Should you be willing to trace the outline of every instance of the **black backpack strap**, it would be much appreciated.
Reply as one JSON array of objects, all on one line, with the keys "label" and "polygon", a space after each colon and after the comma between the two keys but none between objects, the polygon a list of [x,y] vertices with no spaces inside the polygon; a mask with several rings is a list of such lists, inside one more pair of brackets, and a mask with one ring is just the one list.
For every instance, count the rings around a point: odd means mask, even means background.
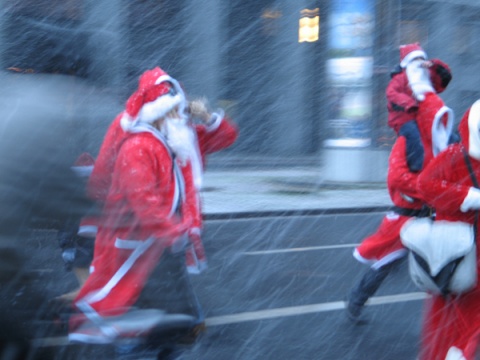
[{"label": "black backpack strap", "polygon": [[[465,149],[466,148],[462,148],[462,152],[469,172],[472,182],[475,188],[479,188],[477,179],[476,179],[472,166],[471,162]],[[476,242],[477,229],[478,219],[478,215],[479,211],[477,210],[475,211],[474,230],[474,241]]]}]

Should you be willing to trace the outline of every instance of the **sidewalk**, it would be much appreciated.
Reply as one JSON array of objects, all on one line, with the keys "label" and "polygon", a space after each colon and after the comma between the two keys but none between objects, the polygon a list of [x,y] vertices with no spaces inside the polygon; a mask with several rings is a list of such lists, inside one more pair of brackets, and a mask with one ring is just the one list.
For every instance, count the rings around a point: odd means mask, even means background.
[{"label": "sidewalk", "polygon": [[280,213],[305,214],[319,212],[334,212],[380,210],[385,210],[392,205],[385,183],[358,183],[328,184],[321,181],[321,169],[310,167],[293,167],[288,169],[254,170],[250,169],[214,170],[207,170],[205,174],[202,194],[203,204],[203,212],[208,220],[218,217],[240,217]]}]

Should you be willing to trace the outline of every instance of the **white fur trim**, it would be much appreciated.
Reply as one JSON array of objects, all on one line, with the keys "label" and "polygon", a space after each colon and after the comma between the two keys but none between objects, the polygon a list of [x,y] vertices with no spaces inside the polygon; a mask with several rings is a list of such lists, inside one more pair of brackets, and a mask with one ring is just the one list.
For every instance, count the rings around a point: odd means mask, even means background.
[{"label": "white fur trim", "polygon": [[480,161],[480,132],[479,134],[480,128],[480,100],[477,100],[471,107],[468,119],[468,123],[469,137],[468,142],[469,149],[468,151],[470,156]]},{"label": "white fur trim", "polygon": [[391,212],[388,212],[385,216],[386,219],[390,221],[394,221],[398,219],[399,219],[400,215],[397,213],[393,211],[389,211]]},{"label": "white fur trim", "polygon": [[458,348],[454,346],[453,346],[451,347],[450,347],[447,354],[445,358],[445,360],[466,360],[466,359],[463,354],[463,351]]},{"label": "white fur trim", "polygon": [[142,245],[143,241],[141,240],[129,240],[117,238],[114,245],[116,248],[123,249],[135,250],[137,248],[141,245]]},{"label": "white fur trim", "polygon": [[128,114],[127,112],[124,112],[120,121],[120,125],[124,131],[128,131],[135,125],[136,121],[136,120],[129,115]]},{"label": "white fur trim", "polygon": [[[448,141],[452,131],[454,122],[454,114],[452,109],[446,106],[444,106],[438,110],[434,117],[432,127],[432,147],[433,155],[436,156],[448,146]],[[445,127],[441,122],[441,118],[447,113],[447,123]]]},{"label": "white fur trim", "polygon": [[143,105],[138,114],[137,119],[139,121],[147,123],[151,123],[163,117],[171,110],[182,102],[183,98],[182,94],[177,94],[174,96],[167,94],[157,98],[156,100],[147,103]]},{"label": "white fur trim", "polygon": [[82,237],[89,238],[95,238],[97,234],[98,230],[98,227],[94,225],[81,225],[78,230],[77,235]]},{"label": "white fur trim", "polygon": [[400,66],[403,68],[405,68],[408,64],[410,62],[415,58],[420,57],[427,59],[427,56],[425,52],[421,50],[415,50],[406,55],[402,61],[400,62]]},{"label": "white fur trim", "polygon": [[376,262],[376,258],[375,260],[371,260],[363,257],[356,248],[353,253],[353,257],[360,262],[364,264],[371,265]]},{"label": "white fur trim", "polygon": [[139,242],[139,244],[128,257],[122,265],[118,269],[115,273],[102,288],[87,295],[76,303],[79,308],[82,303],[91,304],[103,300],[118,283],[130,270],[141,255],[147,251],[157,239],[149,238],[149,239]]},{"label": "white fur trim", "polygon": [[194,227],[189,230],[189,234],[196,235],[200,236],[201,234],[201,229],[198,227]]},{"label": "white fur trim", "polygon": [[415,199],[405,194],[401,193],[400,192],[400,196],[405,200],[410,203],[412,203],[416,200]]},{"label": "white fur trim", "polygon": [[202,187],[203,181],[203,164],[198,145],[198,141],[196,141],[195,144],[195,150],[191,155],[190,159],[194,181],[195,188],[199,191]]},{"label": "white fur trim", "polygon": [[197,255],[192,245],[190,247],[186,249],[186,253],[189,253],[193,262],[194,263],[187,263],[187,272],[190,274],[194,275],[198,275],[205,271],[208,267],[207,261],[203,259],[198,259]]},{"label": "white fur trim", "polygon": [[86,177],[90,176],[93,170],[93,165],[89,166],[75,166],[71,167],[72,170],[77,176],[82,177]]},{"label": "white fur trim", "polygon": [[155,82],[156,86],[157,85],[163,82],[170,82],[173,86],[177,92],[177,93],[181,95],[182,99],[182,100],[179,104],[179,112],[181,113],[185,113],[185,108],[186,110],[187,104],[186,97],[184,92],[178,81],[168,75],[161,75]]},{"label": "white fur trim", "polygon": [[217,130],[221,123],[225,115],[223,109],[218,109],[217,111],[212,114],[211,118],[206,127],[207,131],[210,132]]},{"label": "white fur trim", "polygon": [[358,249],[355,249],[353,253],[354,258],[360,262],[367,265],[371,266],[372,269],[377,270],[382,267],[394,261],[407,255],[408,251],[405,249],[400,249],[389,254],[385,256],[380,260],[374,259],[368,259],[364,257],[359,253]]},{"label": "white fur trim", "polygon": [[386,265],[392,263],[392,262],[405,256],[409,253],[406,249],[399,249],[385,256],[381,259],[374,263],[371,267],[372,269],[377,270]]}]

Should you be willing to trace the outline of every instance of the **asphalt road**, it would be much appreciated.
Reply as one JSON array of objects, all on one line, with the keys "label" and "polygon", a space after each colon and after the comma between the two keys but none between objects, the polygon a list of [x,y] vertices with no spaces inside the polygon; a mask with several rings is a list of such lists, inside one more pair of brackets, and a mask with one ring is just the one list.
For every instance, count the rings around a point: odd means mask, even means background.
[{"label": "asphalt road", "polygon": [[[209,269],[199,276],[193,276],[192,281],[206,316],[207,329],[194,345],[180,349],[179,359],[337,359],[341,360],[382,359],[394,360],[415,359],[418,345],[424,294],[419,293],[409,280],[405,263],[389,276],[365,311],[369,321],[361,325],[354,325],[345,317],[343,300],[345,295],[367,268],[352,257],[354,247],[362,238],[375,230],[384,213],[359,213],[305,216],[271,217],[207,221],[204,236],[209,263]],[[51,243],[51,232],[38,233],[33,245],[38,254],[38,270],[44,278],[46,292],[60,294],[73,285],[72,275],[61,270],[60,254]],[[110,346],[66,345],[62,334],[43,342],[52,344],[42,350],[55,351],[57,359],[112,359],[115,353]],[[136,354],[135,359],[154,359],[153,352]]]}]

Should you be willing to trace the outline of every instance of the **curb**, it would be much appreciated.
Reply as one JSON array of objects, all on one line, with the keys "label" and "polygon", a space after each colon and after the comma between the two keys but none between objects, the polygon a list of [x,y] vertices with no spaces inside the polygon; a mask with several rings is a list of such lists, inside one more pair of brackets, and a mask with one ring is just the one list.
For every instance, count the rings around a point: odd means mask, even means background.
[{"label": "curb", "polygon": [[335,215],[378,212],[388,212],[393,206],[375,206],[373,207],[360,207],[340,208],[318,209],[287,210],[259,211],[251,211],[227,213],[215,213],[203,214],[204,221],[210,221],[233,220],[257,218],[274,217],[283,217],[306,216],[331,215]]}]

